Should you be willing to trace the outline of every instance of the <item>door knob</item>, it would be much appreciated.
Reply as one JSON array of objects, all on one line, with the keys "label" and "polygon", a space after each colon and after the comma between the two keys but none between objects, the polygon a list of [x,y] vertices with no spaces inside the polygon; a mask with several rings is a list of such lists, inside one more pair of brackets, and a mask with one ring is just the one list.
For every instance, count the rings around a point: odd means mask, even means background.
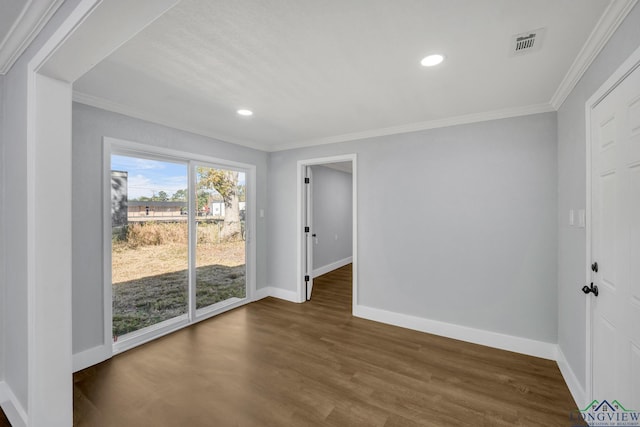
[{"label": "door knob", "polygon": [[596,262],[594,262],[591,266],[592,271],[597,273],[598,271],[598,263]]},{"label": "door knob", "polygon": [[593,293],[596,298],[599,294],[598,288],[597,285],[594,285],[593,282],[589,285],[591,286],[587,286],[585,285],[582,289],[582,291],[586,294]]}]

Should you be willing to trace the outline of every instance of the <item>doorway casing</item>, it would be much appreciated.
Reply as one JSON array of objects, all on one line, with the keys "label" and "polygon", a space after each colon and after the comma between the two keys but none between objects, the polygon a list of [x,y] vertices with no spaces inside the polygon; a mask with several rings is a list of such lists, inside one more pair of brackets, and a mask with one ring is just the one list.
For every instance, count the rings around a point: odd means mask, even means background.
[{"label": "doorway casing", "polygon": [[315,166],[341,162],[352,162],[352,252],[353,257],[352,296],[352,314],[358,303],[358,268],[357,231],[358,231],[357,222],[357,154],[350,154],[300,160],[297,163],[297,271],[296,282],[297,286],[296,290],[298,298],[298,302],[302,302],[306,301],[304,281],[304,269],[306,253],[306,238],[304,230],[305,214],[305,190],[304,185],[305,171],[308,166]]},{"label": "doorway casing", "polygon": [[[27,319],[26,384],[14,384],[26,394],[21,400],[10,392],[8,417],[13,425],[47,426],[71,425],[73,420],[72,381],[71,262],[71,119],[72,83],[79,77],[123,43],[175,4],[177,0],[144,0],[129,8],[130,4],[120,0],[105,2],[98,0],[79,0],[72,8],[59,26],[26,63],[26,207],[26,315]],[[38,215],[39,208],[55,195],[56,217]],[[123,23],[122,8],[132,11],[132,18]]]}]

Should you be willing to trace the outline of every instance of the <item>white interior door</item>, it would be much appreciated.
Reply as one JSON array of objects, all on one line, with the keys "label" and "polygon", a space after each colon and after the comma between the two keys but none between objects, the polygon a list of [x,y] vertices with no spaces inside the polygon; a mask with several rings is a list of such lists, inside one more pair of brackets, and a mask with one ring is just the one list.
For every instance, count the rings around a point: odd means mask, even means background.
[{"label": "white interior door", "polygon": [[592,399],[602,402],[606,400],[610,403],[617,401],[627,409],[640,410],[640,69],[635,69],[591,111],[591,132],[592,232],[591,236],[592,279],[599,292],[597,297],[591,292],[588,297],[592,299],[591,311]]},{"label": "white interior door", "polygon": [[305,169],[305,225],[305,268],[306,298],[307,300],[311,299],[313,284],[313,234],[313,200],[312,177],[312,171],[310,166],[306,166]]}]

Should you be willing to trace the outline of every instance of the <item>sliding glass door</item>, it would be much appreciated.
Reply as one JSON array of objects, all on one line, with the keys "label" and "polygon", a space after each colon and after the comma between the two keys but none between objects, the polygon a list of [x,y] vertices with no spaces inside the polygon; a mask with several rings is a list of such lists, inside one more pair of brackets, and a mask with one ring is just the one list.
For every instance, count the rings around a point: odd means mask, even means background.
[{"label": "sliding glass door", "polygon": [[246,297],[246,258],[245,235],[246,196],[245,173],[238,171],[202,165],[194,165],[196,184],[193,192],[197,201],[196,230],[196,292],[195,303],[198,314],[223,302],[237,301]]},{"label": "sliding glass door", "polygon": [[112,218],[112,319],[114,341],[123,336],[178,318],[187,318],[189,283],[188,267],[189,263],[188,224],[186,213],[186,193],[188,178],[188,166],[183,164],[131,156],[111,155]]},{"label": "sliding glass door", "polygon": [[125,349],[247,301],[247,170],[233,168],[217,163],[208,163],[183,157],[112,148],[108,151],[110,162],[107,177],[110,196],[111,284],[111,318],[114,347]]}]

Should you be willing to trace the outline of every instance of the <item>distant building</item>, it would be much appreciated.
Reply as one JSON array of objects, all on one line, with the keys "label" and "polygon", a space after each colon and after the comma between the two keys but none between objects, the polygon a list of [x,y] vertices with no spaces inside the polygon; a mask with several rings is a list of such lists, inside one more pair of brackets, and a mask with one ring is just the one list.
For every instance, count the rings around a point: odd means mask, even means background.
[{"label": "distant building", "polygon": [[186,220],[187,210],[187,201],[138,201],[134,200],[128,202],[128,221],[166,220],[170,219],[179,220]]},{"label": "distant building", "polygon": [[[215,200],[217,201],[213,201],[210,205],[210,215],[214,216],[223,217],[224,217],[225,213],[225,205],[223,201],[221,200]],[[241,212],[245,210],[246,206],[246,202],[239,202],[239,209]]]},{"label": "distant building", "polygon": [[115,171],[111,170],[111,209],[112,227],[122,227],[128,225],[128,211],[127,207],[128,201],[128,172],[124,171]]}]

